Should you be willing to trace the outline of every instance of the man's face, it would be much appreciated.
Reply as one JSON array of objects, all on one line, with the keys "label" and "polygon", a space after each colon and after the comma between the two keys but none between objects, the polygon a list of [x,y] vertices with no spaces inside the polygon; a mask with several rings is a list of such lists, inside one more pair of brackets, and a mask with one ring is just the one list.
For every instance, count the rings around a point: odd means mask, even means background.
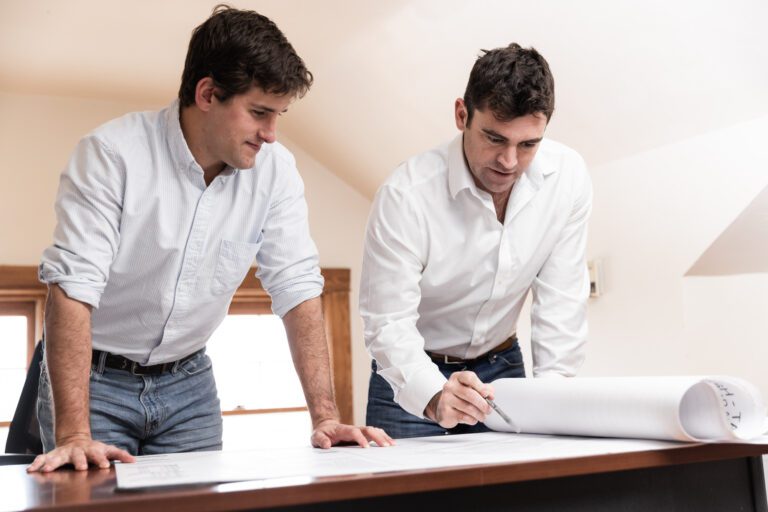
[{"label": "man's face", "polygon": [[291,94],[279,95],[266,92],[255,85],[248,92],[232,96],[225,101],[220,101],[214,93],[211,98],[204,126],[204,143],[207,155],[215,162],[225,163],[235,168],[246,169],[254,166],[256,157],[263,143],[273,143],[276,139],[276,128],[278,116],[285,112],[294,98]]},{"label": "man's face", "polygon": [[531,114],[506,121],[499,121],[490,110],[486,111],[475,109],[471,122],[467,124],[467,109],[462,99],[457,99],[455,106],[456,125],[463,133],[463,146],[465,158],[476,185],[481,189],[495,196],[508,194],[517,180],[530,164],[535,155],[545,131],[547,120],[543,113]]}]

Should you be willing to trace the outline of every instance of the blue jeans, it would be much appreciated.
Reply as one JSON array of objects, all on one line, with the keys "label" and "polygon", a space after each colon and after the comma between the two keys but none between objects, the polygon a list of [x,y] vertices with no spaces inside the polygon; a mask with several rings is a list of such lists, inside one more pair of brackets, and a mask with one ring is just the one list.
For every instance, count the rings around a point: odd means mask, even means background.
[{"label": "blue jeans", "polygon": [[[103,360],[92,365],[90,376],[90,422],[92,437],[96,440],[122,448],[135,455],[198,451],[220,450],[222,446],[222,417],[210,359],[203,351],[169,371],[156,375],[134,375],[130,371],[104,368]],[[48,373],[44,361],[41,370],[37,408],[44,451],[48,452],[55,447],[53,414]]]},{"label": "blue jeans", "polygon": [[[412,415],[401,408],[394,400],[394,392],[385,379],[376,373],[376,362],[373,360],[369,388],[366,424],[384,429],[392,438],[401,438],[484,432],[490,431],[484,424],[468,425],[460,424],[451,429],[445,429],[438,424],[426,419]],[[525,378],[524,364],[519,344],[515,343],[513,347],[496,353],[486,355],[467,364],[449,364],[434,361],[447,379],[454,372],[467,370],[476,373],[481,381],[488,383],[500,378]]]}]

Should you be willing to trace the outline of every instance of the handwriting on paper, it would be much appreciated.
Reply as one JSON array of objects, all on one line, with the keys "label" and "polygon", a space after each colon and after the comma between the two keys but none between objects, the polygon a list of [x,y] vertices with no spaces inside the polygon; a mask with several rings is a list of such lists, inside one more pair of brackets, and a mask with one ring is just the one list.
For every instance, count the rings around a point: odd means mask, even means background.
[{"label": "handwriting on paper", "polygon": [[733,393],[727,384],[721,381],[707,381],[717,392],[719,401],[727,423],[729,424],[732,430],[737,430],[741,423],[742,415],[742,411],[737,402],[737,398],[735,393]]}]

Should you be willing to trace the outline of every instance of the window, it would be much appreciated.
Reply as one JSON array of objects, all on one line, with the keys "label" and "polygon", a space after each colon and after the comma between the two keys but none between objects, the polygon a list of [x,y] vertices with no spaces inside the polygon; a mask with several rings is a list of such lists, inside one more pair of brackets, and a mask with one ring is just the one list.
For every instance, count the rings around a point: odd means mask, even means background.
[{"label": "window", "polygon": [[[349,296],[350,276],[349,269],[321,269],[326,284],[321,298],[323,309],[326,335],[329,346],[334,387],[342,421],[349,423],[353,422],[352,398],[351,349]],[[271,315],[271,302],[268,295],[261,287],[260,283],[251,272],[245,279],[234,296],[226,323],[239,315]],[[282,333],[282,324],[279,319],[272,317],[273,326],[279,324]],[[255,334],[251,334],[248,343],[256,343]]]},{"label": "window", "polygon": [[[212,359],[224,417],[224,446],[252,447],[278,443],[284,446],[308,443],[311,423],[300,384],[293,366],[282,322],[278,317],[272,314],[270,298],[253,275],[249,274],[236,293],[227,317],[208,343],[207,350]],[[349,271],[345,269],[323,269],[326,283],[322,297],[326,334],[329,344],[337,401],[343,422],[353,423],[351,376],[351,358],[349,312]]]},{"label": "window", "polygon": [[6,302],[0,302],[0,365],[0,387],[3,391],[0,395],[0,426],[7,426],[12,418],[24,383],[28,361],[27,351],[29,324],[34,318],[34,308],[24,308],[25,304]]},{"label": "window", "polygon": [[35,267],[0,266],[0,384],[2,391],[0,395],[0,428],[7,427],[11,421],[26,375],[26,370],[33,353],[36,341],[42,334],[42,314],[45,296],[45,288],[37,280]]},{"label": "window", "polygon": [[214,362],[214,371],[222,409],[226,412],[275,411],[286,409],[293,411],[306,408],[301,385],[294,369],[284,328],[280,318],[272,314],[237,314],[227,316],[206,345],[207,353]]},{"label": "window", "polygon": [[224,419],[224,449],[235,447],[244,449],[275,445],[286,446],[306,446],[309,442],[311,422],[299,380],[293,365],[283,323],[280,318],[272,314],[268,304],[257,302],[234,302],[232,310],[212,336],[206,346],[207,353],[211,357]]}]

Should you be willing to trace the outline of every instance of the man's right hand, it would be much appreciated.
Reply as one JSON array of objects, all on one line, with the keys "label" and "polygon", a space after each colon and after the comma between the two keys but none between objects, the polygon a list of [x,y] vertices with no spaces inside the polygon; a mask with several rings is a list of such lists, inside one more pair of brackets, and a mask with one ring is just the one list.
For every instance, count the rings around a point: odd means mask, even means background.
[{"label": "man's right hand", "polygon": [[472,425],[485,421],[487,415],[491,413],[491,408],[484,398],[493,398],[493,387],[482,382],[473,371],[453,372],[441,391],[436,394],[430,401],[425,410],[425,416],[431,419],[446,429],[452,428],[460,423]]},{"label": "man's right hand", "polygon": [[123,462],[134,462],[135,458],[125,450],[93,440],[89,435],[82,434],[65,439],[58,443],[55,449],[45,454],[38,455],[28,468],[26,472],[50,472],[66,464],[73,464],[76,470],[87,470],[90,463],[101,468],[108,468],[111,460],[117,460]]}]

